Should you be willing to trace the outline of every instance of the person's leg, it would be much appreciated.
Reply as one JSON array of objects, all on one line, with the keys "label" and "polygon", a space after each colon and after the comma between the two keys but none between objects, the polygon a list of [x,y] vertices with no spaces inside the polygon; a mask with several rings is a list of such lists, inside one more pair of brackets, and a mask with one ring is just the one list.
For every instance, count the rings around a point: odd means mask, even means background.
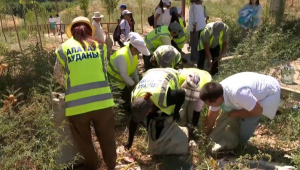
[{"label": "person's leg", "polygon": [[242,28],[241,35],[241,39],[244,40],[247,36],[248,31],[246,29]]},{"label": "person's leg", "polygon": [[205,50],[201,50],[197,53],[199,53],[199,59],[197,65],[198,68],[202,70],[204,70],[204,66],[206,58],[205,54]]},{"label": "person's leg", "polygon": [[100,144],[101,149],[103,158],[108,170],[112,170],[115,168],[116,164],[116,160],[117,156],[116,151],[115,130],[115,126],[114,128],[115,123],[113,111],[112,107],[108,108],[95,111],[92,114],[92,120],[97,138]]},{"label": "person's leg", "polygon": [[199,40],[198,34],[199,36],[199,31],[195,31],[197,32],[190,32],[190,38],[191,54],[191,62],[197,63],[199,59],[199,54],[197,49]]},{"label": "person's leg", "polygon": [[70,127],[75,143],[80,153],[84,158],[84,163],[86,168],[90,170],[97,170],[98,158],[97,153],[95,152],[92,140],[91,133],[90,125],[91,125],[90,113],[86,113],[82,114],[68,117],[69,123],[70,123]]},{"label": "person's leg", "polygon": [[262,116],[263,115],[261,115],[257,116],[244,118],[241,118],[239,122],[240,125],[239,130],[240,128],[239,134],[239,138],[241,146],[242,145],[246,145],[248,141],[253,135],[255,131],[257,126],[259,123],[259,121]]},{"label": "person's leg", "polygon": [[123,108],[129,115],[131,108],[130,109],[131,96],[131,91],[133,90],[128,88],[130,87],[126,86],[125,87],[122,91],[121,89],[121,98],[124,102],[123,104]]},{"label": "person's leg", "polygon": [[218,69],[219,64],[218,59],[218,58],[220,54],[220,47],[218,44],[218,46],[212,49],[210,49],[210,50],[212,57],[212,63],[213,61],[211,69],[211,75],[213,76],[217,74],[219,70]]}]

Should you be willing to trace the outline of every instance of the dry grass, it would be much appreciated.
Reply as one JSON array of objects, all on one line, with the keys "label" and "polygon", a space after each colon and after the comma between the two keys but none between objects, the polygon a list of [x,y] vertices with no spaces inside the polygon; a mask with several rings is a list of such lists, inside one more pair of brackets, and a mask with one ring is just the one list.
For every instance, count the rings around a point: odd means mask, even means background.
[{"label": "dry grass", "polygon": [[[8,15],[4,15],[4,17],[2,13],[1,15],[4,29],[5,28],[13,28],[14,26],[13,19],[12,21],[12,16]],[[22,19],[16,16],[14,16],[16,24],[17,27],[21,25],[22,21]]]}]

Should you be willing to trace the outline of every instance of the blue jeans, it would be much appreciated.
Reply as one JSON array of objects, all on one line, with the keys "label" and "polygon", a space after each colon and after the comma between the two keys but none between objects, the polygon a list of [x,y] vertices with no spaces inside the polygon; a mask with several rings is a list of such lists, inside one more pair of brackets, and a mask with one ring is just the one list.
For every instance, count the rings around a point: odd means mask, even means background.
[{"label": "blue jeans", "polygon": [[257,126],[259,123],[259,121],[262,116],[263,115],[259,115],[259,116],[243,118],[240,119],[239,124],[239,128],[240,128],[239,132],[239,136],[240,144],[244,145],[247,144],[248,140],[252,137],[255,131]]}]

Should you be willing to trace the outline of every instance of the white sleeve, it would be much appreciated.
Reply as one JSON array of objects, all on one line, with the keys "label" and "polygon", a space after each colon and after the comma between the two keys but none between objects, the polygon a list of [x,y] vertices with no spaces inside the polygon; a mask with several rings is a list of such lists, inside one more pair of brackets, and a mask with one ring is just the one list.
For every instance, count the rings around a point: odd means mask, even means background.
[{"label": "white sleeve", "polygon": [[257,18],[261,18],[262,10],[262,6],[260,4],[258,7],[258,10],[255,16],[253,17]]},{"label": "white sleeve", "polygon": [[157,8],[155,12],[155,14],[160,14],[161,16],[162,12],[162,9],[161,8]]},{"label": "white sleeve", "polygon": [[218,111],[222,108],[220,107],[214,107],[210,106],[209,109],[210,110],[214,112]]},{"label": "white sleeve", "polygon": [[235,96],[234,101],[236,103],[240,106],[246,110],[250,112],[251,111],[252,111],[256,104],[258,100],[256,98],[252,93],[251,89],[249,88],[243,88],[241,89],[237,92]]},{"label": "white sleeve", "polygon": [[125,21],[126,20],[122,19],[119,25],[120,25],[120,29],[125,29],[126,25],[125,26]]},{"label": "white sleeve", "polygon": [[132,77],[136,84],[140,81],[139,80],[138,70],[137,68],[134,72]]},{"label": "white sleeve", "polygon": [[135,83],[132,79],[132,78],[127,75],[127,65],[123,63],[126,63],[124,56],[119,56],[114,59],[113,64],[119,71],[120,76],[124,81],[127,85],[131,86],[135,84]]}]

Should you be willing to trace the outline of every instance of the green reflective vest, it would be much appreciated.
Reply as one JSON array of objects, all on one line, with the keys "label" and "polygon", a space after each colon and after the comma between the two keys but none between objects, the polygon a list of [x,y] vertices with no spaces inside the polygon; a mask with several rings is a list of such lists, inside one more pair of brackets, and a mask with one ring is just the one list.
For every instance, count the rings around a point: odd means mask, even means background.
[{"label": "green reflective vest", "polygon": [[174,43],[175,42],[179,49],[182,49],[183,48],[186,41],[186,28],[185,30],[182,18],[179,18],[179,22],[184,31],[185,35],[177,38],[173,38]]},{"label": "green reflective vest", "polygon": [[127,75],[132,76],[132,75],[135,71],[137,69],[138,63],[138,56],[136,55],[132,56],[132,64],[131,61],[129,51],[129,44],[128,44],[115,52],[110,58],[108,63],[108,67],[107,69],[109,76],[111,82],[112,82],[121,90],[125,88],[126,84],[122,78],[121,78],[119,70],[114,66],[113,61],[118,57],[123,56],[125,59],[127,67]]},{"label": "green reflective vest", "polygon": [[180,72],[179,77],[179,82],[180,86],[185,82],[187,75],[197,72],[195,73],[199,73],[198,74],[200,78],[199,90],[201,90],[202,87],[207,83],[212,81],[212,78],[209,72],[195,68],[185,68]]},{"label": "green reflective vest", "polygon": [[170,65],[169,67],[174,68],[179,62],[180,64],[181,58],[181,53],[174,47],[170,45],[163,45],[159,47],[158,47],[153,54],[153,56],[154,56],[157,63],[158,67],[163,68],[161,65],[162,62],[164,62],[163,59],[163,55],[166,55],[164,54],[170,51],[168,50],[173,50],[175,54],[174,59]]},{"label": "green reflective vest", "polygon": [[173,90],[175,90],[179,89],[179,86],[178,71],[175,70],[170,68],[158,68],[154,69],[151,69],[147,71],[142,79],[137,85],[132,93],[132,100],[136,99],[137,98],[142,97],[147,93],[151,93],[152,95],[150,98],[155,106],[156,106],[163,112],[169,115],[171,115],[175,109],[175,105],[169,106],[167,106],[167,91],[169,88]]},{"label": "green reflective vest", "polygon": [[[197,50],[199,51],[204,49],[204,43],[203,39],[204,35],[205,32],[209,32],[210,36],[210,46],[212,45],[214,38],[215,37],[211,34],[210,29],[210,28],[206,27],[210,25],[208,24],[202,31],[200,34],[198,47]],[[224,31],[223,29],[220,33],[219,40],[220,50],[222,50],[223,43],[223,39]],[[226,30],[225,31],[227,32],[229,28],[230,27],[226,26]]]},{"label": "green reflective vest", "polygon": [[148,34],[145,38],[145,42],[148,49],[149,49],[150,53],[153,53],[159,46],[164,45],[160,38],[165,37],[172,38],[169,30],[168,26],[161,26],[153,30],[149,33]]},{"label": "green reflective vest", "polygon": [[109,86],[104,62],[106,57],[107,52],[106,45],[100,45],[96,42],[96,48],[89,46],[85,49],[83,48],[81,44],[72,37],[66,41],[56,50],[56,54],[58,59],[61,64],[65,69],[66,86],[65,97],[66,116],[72,116],[85,113],[96,110],[103,109],[114,106],[114,103],[111,91]]}]

